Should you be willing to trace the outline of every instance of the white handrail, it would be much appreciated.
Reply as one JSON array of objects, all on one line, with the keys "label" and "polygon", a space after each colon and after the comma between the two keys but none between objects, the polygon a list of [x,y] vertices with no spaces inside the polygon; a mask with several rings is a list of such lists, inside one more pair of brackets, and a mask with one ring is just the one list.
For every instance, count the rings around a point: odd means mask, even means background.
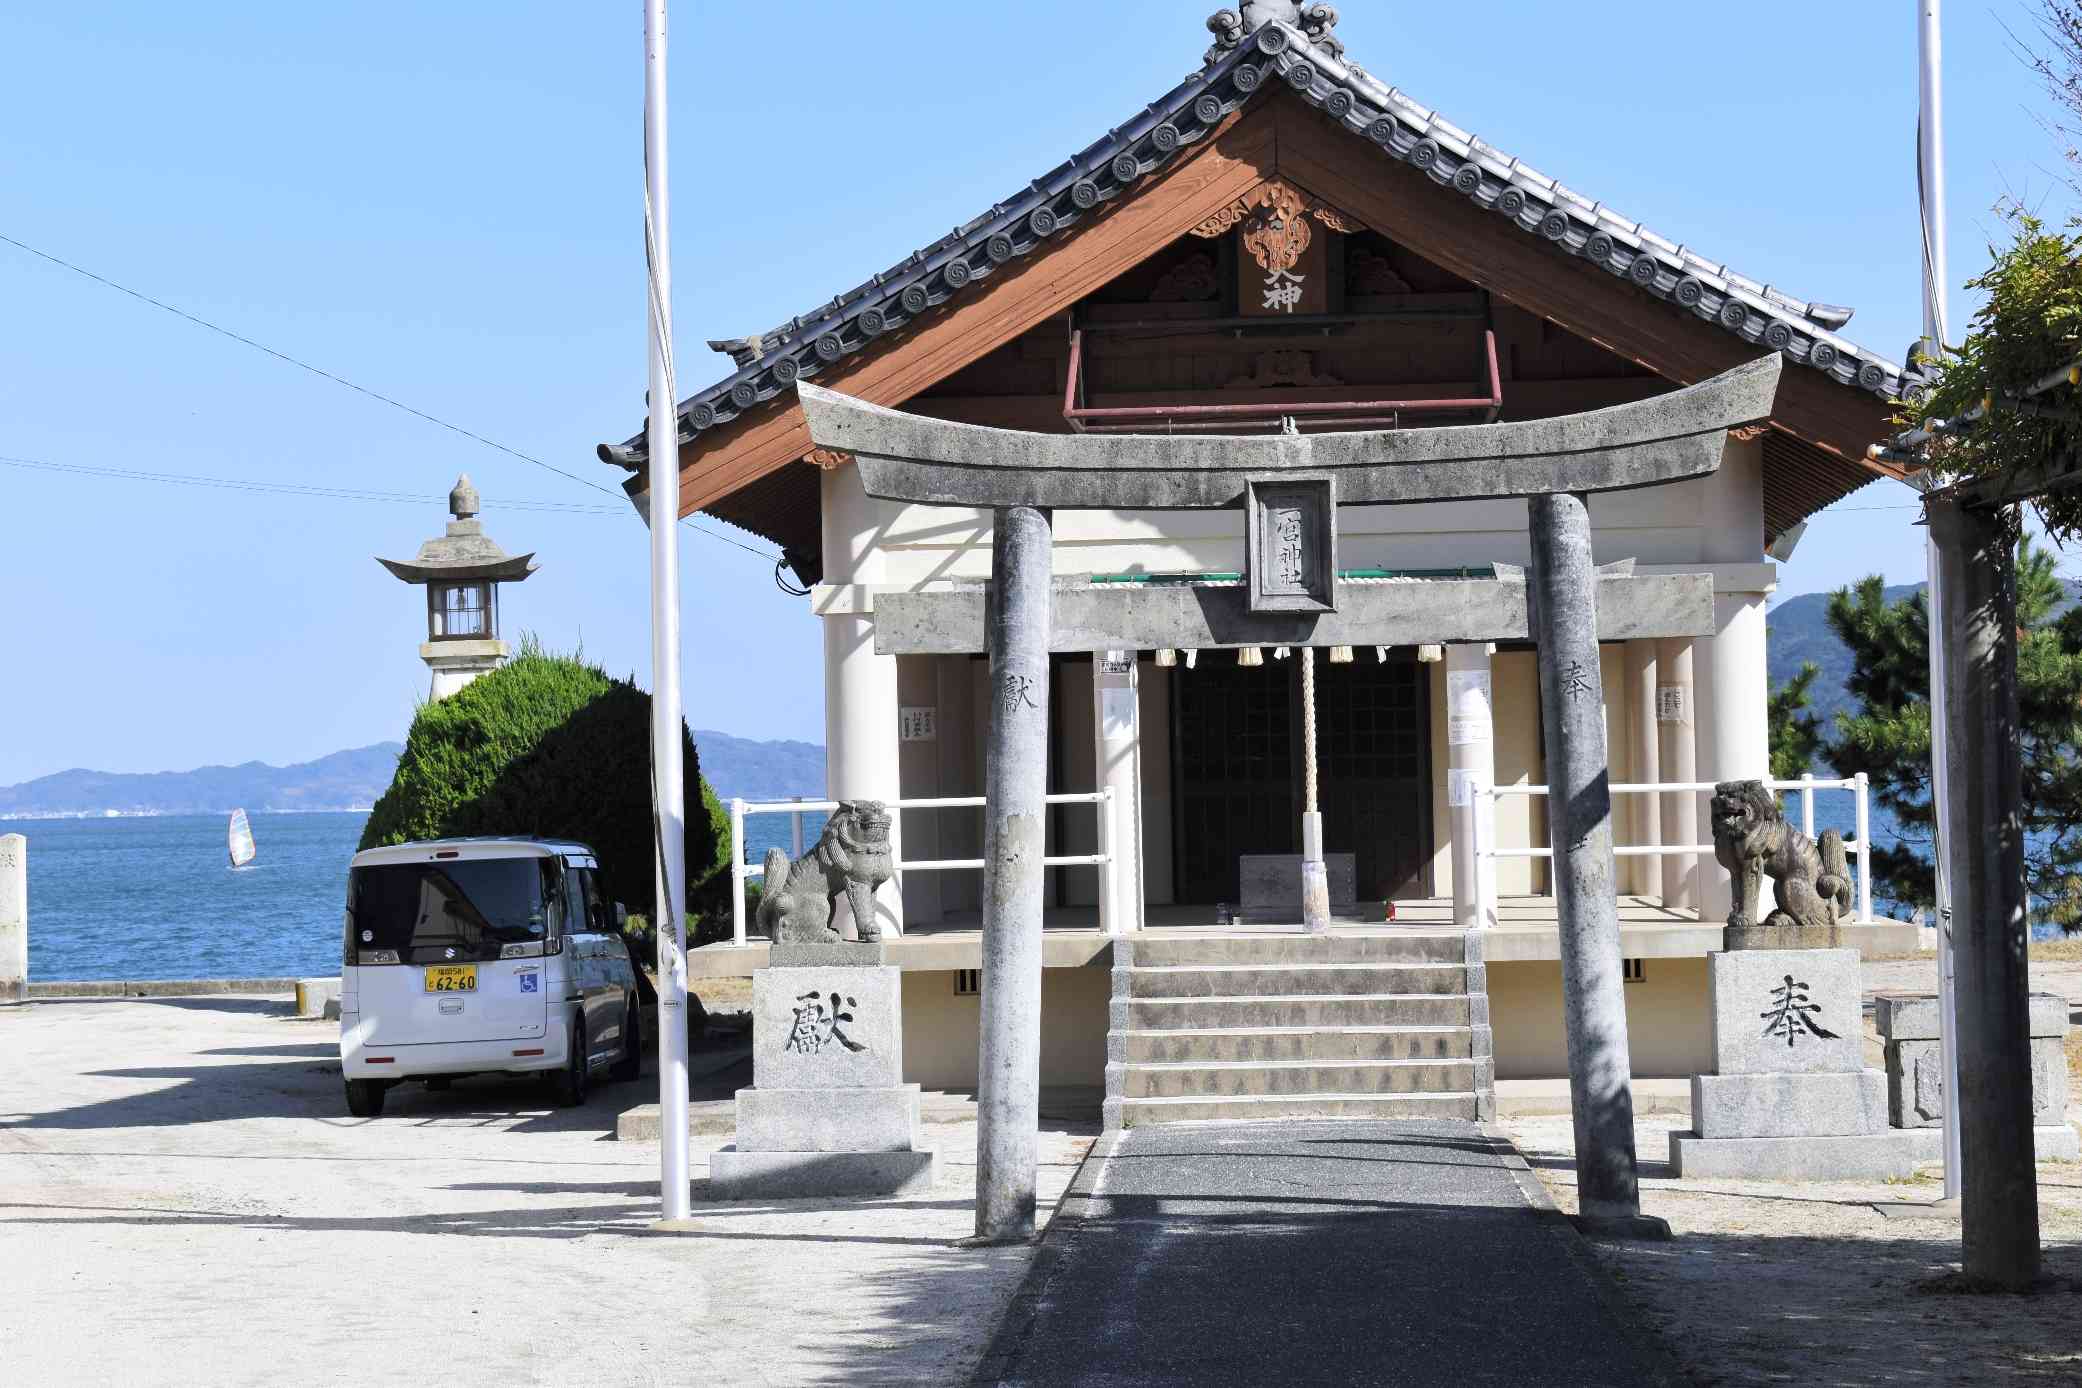
[{"label": "white handrail", "polygon": [[[730,802],[730,834],[732,885],[732,943],[742,946],[747,941],[745,884],[748,878],[765,876],[765,865],[744,862],[744,821],[749,815],[791,814],[794,818],[794,858],[802,857],[801,815],[812,811],[829,813],[839,808],[839,800],[818,801],[752,802],[734,798]],[[1043,798],[1048,805],[1091,804],[1097,807],[1101,851],[1094,854],[1043,856],[1044,867],[1097,866],[1110,875],[1114,867],[1114,788],[1107,787],[1091,792],[1052,793]],[[927,797],[883,801],[884,808],[893,811],[969,808],[982,808],[988,803],[985,796]],[[894,878],[900,891],[904,871],[942,871],[981,870],[986,864],[985,859],[897,860],[893,861]]]},{"label": "white handrail", "polygon": [[[1823,790],[1850,791],[1855,799],[1855,838],[1843,840],[1844,852],[1857,858],[1856,908],[1859,923],[1872,923],[1871,866],[1867,845],[1870,833],[1868,776],[1862,772],[1850,777],[1830,780],[1815,779],[1809,772],[1797,780],[1764,780],[1763,785],[1772,792],[1797,791],[1801,794],[1803,830],[1813,837],[1813,792]],[[1614,846],[1614,857],[1713,856],[1714,844],[1697,845],[1669,844]],[[1624,783],[1608,786],[1610,794],[1707,793],[1717,788],[1714,782]],[[1553,847],[1508,848],[1477,843],[1474,852],[1478,862],[1483,858],[1552,859]],[[1472,797],[1495,799],[1506,795],[1529,796],[1550,794],[1550,787],[1530,783],[1471,787]],[[1479,812],[1478,802],[1470,807]]]}]

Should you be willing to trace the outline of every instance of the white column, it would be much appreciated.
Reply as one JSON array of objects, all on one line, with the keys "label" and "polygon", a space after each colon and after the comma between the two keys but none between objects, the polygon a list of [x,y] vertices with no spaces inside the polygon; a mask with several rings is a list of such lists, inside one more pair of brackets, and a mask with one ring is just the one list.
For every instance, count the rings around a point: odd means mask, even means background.
[{"label": "white column", "polygon": [[1112,935],[1143,929],[1143,880],[1140,725],[1138,706],[1138,664],[1135,651],[1094,652],[1095,789],[1113,791],[1111,810],[1099,810],[1101,826],[1110,825],[1112,841],[1104,847],[1113,855],[1114,863],[1100,871],[1098,900],[1101,930]]},{"label": "white column", "polygon": [[1493,646],[1477,644],[1449,644],[1445,649],[1447,688],[1449,802],[1452,824],[1452,877],[1455,922],[1461,928],[1495,928],[1497,897],[1495,859],[1476,858],[1476,843],[1493,849],[1496,843],[1494,800],[1475,794],[1494,787],[1493,685],[1490,658]]},{"label": "white column", "polygon": [[20,834],[0,835],[0,1007],[27,1003],[28,997],[28,937],[27,838]]},{"label": "white column", "polygon": [[[1630,779],[1637,784],[1655,784],[1661,779],[1655,705],[1658,668],[1656,640],[1639,639],[1624,643],[1624,663],[1628,713],[1627,742],[1630,749]],[[1658,795],[1639,793],[1618,798],[1629,841],[1636,846],[1651,846],[1661,843],[1661,815]],[[1633,891],[1644,895],[1659,896],[1662,890],[1661,859],[1645,855],[1631,859],[1632,869],[1627,875]]]},{"label": "white column", "polygon": [[[876,546],[879,505],[864,495],[855,466],[847,465],[823,471],[821,482],[823,527],[824,586],[848,590],[821,595],[825,650],[825,706],[828,798],[896,800],[902,794],[899,760],[899,695],[896,657],[875,654],[871,586],[882,577],[882,557]],[[901,877],[876,895],[877,912],[885,934],[901,934],[903,922]],[[891,815],[892,857],[902,862],[901,813]]]},{"label": "white column", "polygon": [[[1700,689],[1699,780],[1716,782],[1769,778],[1768,699],[1765,599],[1761,592],[1736,592],[1715,594],[1715,635],[1707,644],[1706,670],[1696,672]],[[1731,907],[1731,882],[1726,872],[1709,859],[1702,865],[1704,882],[1700,895],[1702,921],[1724,921]],[[1768,912],[1774,904],[1767,880],[1759,911]],[[1710,819],[1701,815],[1701,829],[1710,836]]]},{"label": "white column", "polygon": [[[1695,644],[1690,638],[1666,639],[1658,642],[1656,710],[1660,780],[1666,783],[1691,783],[1699,779],[1696,752],[1696,706],[1693,673]],[[1699,844],[1701,840],[1700,797],[1690,794],[1661,795],[1661,841],[1670,844]],[[1700,864],[1696,854],[1662,858],[1662,898],[1667,908],[1686,909],[1697,907]]]}]

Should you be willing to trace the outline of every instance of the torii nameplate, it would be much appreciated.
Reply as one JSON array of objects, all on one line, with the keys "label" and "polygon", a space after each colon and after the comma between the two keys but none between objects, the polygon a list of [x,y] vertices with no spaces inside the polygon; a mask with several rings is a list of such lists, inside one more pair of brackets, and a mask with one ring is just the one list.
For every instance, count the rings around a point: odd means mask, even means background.
[{"label": "torii nameplate", "polygon": [[1598,410],[1532,421],[1400,430],[1254,437],[1042,434],[945,421],[885,408],[801,381],[797,387],[813,443],[855,455],[865,491],[875,498],[921,504],[977,507],[1026,506],[1056,509],[1192,509],[1232,507],[1242,502],[1251,479],[1283,474],[1331,476],[1338,505],[1483,499],[1635,488],[1705,476],[1719,467],[1727,431],[1769,420],[1783,361],[1773,353],[1697,384],[1653,398]]}]

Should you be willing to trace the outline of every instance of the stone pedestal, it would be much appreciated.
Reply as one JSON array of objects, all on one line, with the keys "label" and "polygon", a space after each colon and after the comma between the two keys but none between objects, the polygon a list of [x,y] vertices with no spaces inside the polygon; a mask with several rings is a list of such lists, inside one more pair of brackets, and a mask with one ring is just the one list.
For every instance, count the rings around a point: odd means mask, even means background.
[{"label": "stone pedestal", "polygon": [[[1931,1159],[1941,1158],[1942,1139],[1923,1136],[1941,1134],[1945,1104],[1944,1072],[1941,1053],[1939,1001],[1934,995],[1892,994],[1876,998],[1875,1023],[1884,1046],[1887,1107],[1891,1126],[1917,1134],[1919,1146],[1930,1148]],[[2070,1089],[2064,1051],[2070,1005],[2063,995],[2036,993],[2029,996],[2030,1060],[2032,1077],[2034,1146],[2037,1160],[2082,1158],[2082,1137],[2066,1120]]]},{"label": "stone pedestal", "polygon": [[937,1154],[920,1146],[920,1087],[902,1082],[900,971],[881,963],[879,946],[775,946],[772,956],[781,962],[753,973],[754,1085],[737,1094],[737,1142],[711,1157],[711,1188],[718,1199],[866,1196],[921,1193],[932,1189]]},{"label": "stone pedestal", "polygon": [[1749,949],[1708,955],[1715,1072],[1692,1079],[1692,1131],[1671,1134],[1671,1164],[1677,1176],[1785,1180],[1866,1179],[1908,1175],[1921,1157],[1914,1143],[1888,1124],[1885,1076],[1863,1066],[1859,955],[1854,949]]}]

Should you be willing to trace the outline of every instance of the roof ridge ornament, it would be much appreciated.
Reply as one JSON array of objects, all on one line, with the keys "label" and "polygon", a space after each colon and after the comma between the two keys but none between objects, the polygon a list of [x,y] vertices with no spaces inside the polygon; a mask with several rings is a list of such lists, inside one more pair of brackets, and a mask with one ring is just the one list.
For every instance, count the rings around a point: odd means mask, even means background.
[{"label": "roof ridge ornament", "polygon": [[1208,17],[1206,26],[1216,40],[1205,56],[1206,63],[1214,63],[1237,48],[1246,36],[1270,22],[1281,22],[1299,30],[1312,45],[1342,61],[1345,46],[1333,33],[1339,17],[1336,7],[1326,3],[1298,3],[1294,0],[1243,0],[1240,11],[1223,7]]}]

